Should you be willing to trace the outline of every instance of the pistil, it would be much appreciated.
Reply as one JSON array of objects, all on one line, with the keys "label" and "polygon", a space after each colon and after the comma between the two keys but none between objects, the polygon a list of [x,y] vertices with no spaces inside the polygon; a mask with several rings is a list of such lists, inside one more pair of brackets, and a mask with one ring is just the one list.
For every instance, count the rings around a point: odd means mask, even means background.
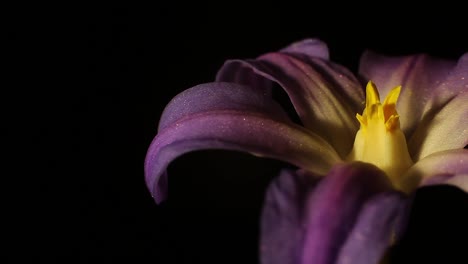
[{"label": "pistil", "polygon": [[404,135],[400,128],[399,116],[396,110],[396,104],[401,90],[401,86],[396,87],[390,91],[382,104],[376,87],[370,80],[366,87],[366,105],[362,115],[356,113],[356,117],[360,124],[360,128],[356,135],[353,149],[348,156],[348,160],[353,161],[361,161],[374,164],[386,173],[393,184],[395,188],[402,190],[401,181],[401,177],[404,173],[413,163],[408,152],[406,140]]}]

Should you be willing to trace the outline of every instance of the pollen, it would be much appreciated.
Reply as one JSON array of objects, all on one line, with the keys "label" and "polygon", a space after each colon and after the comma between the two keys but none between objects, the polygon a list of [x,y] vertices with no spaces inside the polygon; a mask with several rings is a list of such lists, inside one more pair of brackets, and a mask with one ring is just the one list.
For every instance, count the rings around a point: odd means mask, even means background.
[{"label": "pollen", "polygon": [[395,188],[402,190],[401,181],[401,176],[413,163],[408,152],[406,140],[404,134],[400,128],[400,117],[396,109],[397,102],[401,90],[401,86],[397,86],[390,91],[386,97],[383,103],[381,103],[379,93],[375,84],[369,81],[366,87],[366,104],[362,114],[356,114],[356,118],[360,124],[360,128],[356,135],[353,148],[347,159],[350,161],[361,161],[371,163],[375,165],[385,172],[393,184]]}]

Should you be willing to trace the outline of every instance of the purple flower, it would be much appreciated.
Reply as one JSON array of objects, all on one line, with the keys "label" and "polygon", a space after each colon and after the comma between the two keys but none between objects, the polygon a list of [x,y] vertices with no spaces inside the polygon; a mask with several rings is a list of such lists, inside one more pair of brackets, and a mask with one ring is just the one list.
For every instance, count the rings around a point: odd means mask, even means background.
[{"label": "purple flower", "polygon": [[[267,192],[263,209],[260,252],[262,263],[377,263],[391,244],[396,240],[403,226],[408,205],[408,195],[420,186],[434,184],[451,184],[468,191],[468,150],[464,149],[468,142],[468,76],[468,54],[453,62],[420,55],[389,57],[366,51],[361,58],[358,78],[345,68],[328,60],[328,49],[324,43],[315,39],[308,39],[291,45],[280,51],[263,55],[253,60],[228,60],[219,71],[215,82],[197,86],[183,92],[174,98],[165,109],[159,125],[159,131],[148,151],[145,164],[146,183],[157,203],[165,200],[167,193],[167,166],[174,159],[187,152],[202,149],[224,149],[245,151],[257,156],[275,158],[298,166],[298,170],[283,170],[271,184]],[[287,94],[303,125],[294,123],[272,96],[273,84],[279,84]],[[365,90],[361,80],[368,82]]]}]

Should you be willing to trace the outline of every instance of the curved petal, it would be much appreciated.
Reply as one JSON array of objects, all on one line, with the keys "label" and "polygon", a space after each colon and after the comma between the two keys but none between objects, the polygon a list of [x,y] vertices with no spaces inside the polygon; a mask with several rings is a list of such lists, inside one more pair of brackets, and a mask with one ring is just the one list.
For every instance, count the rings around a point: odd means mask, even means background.
[{"label": "curved petal", "polygon": [[273,119],[280,120],[286,122],[288,121],[288,117],[282,109],[280,105],[275,102],[266,94],[258,90],[254,90],[249,87],[232,83],[215,82],[198,85],[182,92],[171,100],[164,110],[160,121],[158,130],[161,131],[174,123],[181,118],[198,113],[217,110],[233,110],[267,114]]},{"label": "curved petal", "polygon": [[426,115],[426,120],[423,120],[408,143],[410,153],[414,160],[420,160],[433,153],[447,150],[464,148],[468,143],[468,109],[467,105],[468,99],[468,89],[467,91],[457,96],[451,100],[438,112],[434,116]]},{"label": "curved petal", "polygon": [[320,58],[325,60],[329,60],[329,51],[327,45],[322,41],[318,39],[305,39],[300,41],[295,42],[280,50],[280,52],[287,53],[298,56],[302,57],[315,58]]},{"label": "curved petal", "polygon": [[[444,183],[450,180],[454,176],[463,175],[468,174],[468,149],[459,149],[457,150],[451,150],[438,152],[428,156],[414,164],[402,178],[404,182],[402,186],[405,187],[407,192],[415,189],[418,185],[437,184]],[[455,180],[453,184],[458,183]],[[461,187],[463,190],[463,184]]]},{"label": "curved petal", "polygon": [[[249,85],[258,89],[267,89],[271,87],[271,81],[255,73],[251,67],[242,63],[242,61],[227,61],[218,72],[216,77],[216,81],[221,82],[233,82],[235,83]],[[328,60],[329,54],[327,45],[319,39],[304,39],[304,40],[293,43],[281,50],[283,52],[293,54],[300,56],[315,57]]]},{"label": "curved petal", "polygon": [[464,174],[459,174],[455,175],[451,174],[441,174],[433,176],[425,180],[421,183],[421,186],[437,185],[442,184],[447,184],[455,186],[465,191],[466,192],[468,192],[468,173]]},{"label": "curved petal", "polygon": [[293,53],[279,52],[264,55],[255,60],[236,60],[228,61],[221,70],[219,76],[223,76],[225,69],[243,68],[249,68],[255,73],[279,84],[286,91],[304,126],[325,139],[332,145],[343,158],[348,154],[351,149],[358,126],[355,114],[362,111],[364,98],[363,90],[355,77],[345,68],[317,57],[307,56]]},{"label": "curved petal", "polygon": [[387,192],[375,196],[368,201],[364,206],[359,215],[355,225],[345,243],[341,249],[336,263],[341,264],[349,264],[353,263],[368,264],[372,264],[379,263],[387,249],[394,243],[396,229],[402,217],[405,216],[408,199],[400,193],[394,192]]},{"label": "curved petal", "polygon": [[274,179],[267,189],[261,217],[261,224],[260,253],[261,263],[268,264],[295,264],[299,263],[302,246],[301,246],[304,231],[301,223],[305,198],[305,195],[311,191],[316,185],[318,178],[304,173],[300,171],[295,172],[291,170],[283,170],[278,177]]},{"label": "curved petal", "polygon": [[216,82],[228,82],[240,84],[256,88],[252,90],[259,90],[262,92],[271,96],[271,90],[273,86],[272,82],[264,77],[257,74],[254,71],[249,65],[244,63],[241,61],[236,61],[230,60],[224,63],[224,64],[218,72],[216,76]]},{"label": "curved petal", "polygon": [[401,116],[400,120],[402,129],[408,139],[411,137],[416,127],[426,114],[430,114],[444,105],[452,98],[462,91],[466,89],[467,80],[460,79],[467,73],[467,55],[463,56],[459,61],[458,65],[454,62],[446,60],[434,58],[423,54],[400,57],[389,57],[366,51],[361,58],[359,72],[366,80],[372,80],[379,88],[383,98],[394,87],[400,85],[402,86],[401,94],[398,103],[397,108]]},{"label": "curved petal", "polygon": [[[352,230],[365,203],[374,196],[380,193],[388,191],[392,189],[391,184],[383,172],[376,167],[370,164],[358,162],[348,164],[342,164],[334,166],[330,172],[307,198],[304,209],[303,225],[305,229],[302,248],[301,263],[335,263],[338,257],[341,248],[346,241],[348,236],[352,234]],[[374,250],[372,248],[362,248],[354,250]],[[366,215],[370,212],[363,211]],[[356,228],[360,228],[359,223]]]},{"label": "curved petal", "polygon": [[466,192],[468,192],[468,173],[464,174],[455,175],[443,183],[453,185],[465,191]]},{"label": "curved petal", "polygon": [[[322,139],[303,128],[288,121],[275,103],[265,95],[253,92],[247,87],[233,84],[213,83],[195,87],[178,96],[167,106],[160,123],[161,130],[150,145],[145,162],[146,184],[157,202],[162,201],[165,197],[167,190],[166,168],[171,161],[186,152],[203,149],[224,149],[246,151],[258,156],[264,156],[279,159],[314,172],[325,173],[335,162],[339,161],[339,157],[330,145]],[[247,94],[251,94],[250,98],[244,98]]]}]

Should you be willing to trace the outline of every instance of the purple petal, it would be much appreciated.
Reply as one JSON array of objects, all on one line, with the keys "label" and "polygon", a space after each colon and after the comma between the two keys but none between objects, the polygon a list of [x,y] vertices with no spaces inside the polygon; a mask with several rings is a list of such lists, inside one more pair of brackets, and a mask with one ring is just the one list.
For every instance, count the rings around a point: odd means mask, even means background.
[{"label": "purple petal", "polygon": [[427,186],[434,185],[447,184],[455,186],[465,191],[466,192],[468,192],[468,173],[464,174],[460,174],[456,175],[452,174],[443,174],[435,175],[431,177],[424,180],[421,184],[421,186]]},{"label": "purple petal", "polygon": [[305,40],[295,42],[283,49],[279,51],[281,52],[295,54],[299,56],[306,56],[310,58],[320,58],[325,60],[329,60],[329,53],[327,45],[322,41],[318,39],[303,39]]},{"label": "purple petal", "polygon": [[280,114],[272,115],[276,113],[282,113],[268,97],[260,94],[252,93],[252,98],[244,98],[245,94],[250,94],[250,88],[233,84],[213,83],[195,87],[185,92],[169,104],[161,120],[160,131],[153,141],[148,151],[145,162],[146,184],[157,202],[164,200],[167,190],[166,168],[171,161],[183,154],[191,151],[203,149],[223,149],[245,151],[255,155],[279,159],[318,173],[325,173],[339,158],[335,151],[324,140],[301,127],[292,123]]},{"label": "purple petal", "polygon": [[463,190],[468,193],[468,173],[463,174],[455,175],[443,183],[455,186]]},{"label": "purple petal", "polygon": [[314,188],[318,178],[300,171],[296,172],[289,170],[283,170],[280,174],[269,186],[265,197],[261,220],[261,234],[260,251],[261,263],[268,264],[294,264],[299,263],[300,257],[302,250],[302,242],[304,230],[301,223],[302,219],[305,196],[308,193]]},{"label": "purple petal", "polygon": [[336,263],[341,264],[349,264],[353,263],[366,264],[370,264],[379,263],[385,252],[395,241],[395,234],[403,216],[404,218],[407,207],[408,199],[400,193],[394,192],[387,192],[375,196],[366,203],[360,213],[354,227],[341,250]]},{"label": "purple petal", "polygon": [[[358,124],[355,118],[355,114],[363,110],[362,103],[364,99],[363,89],[354,76],[345,68],[327,61],[321,58],[299,53],[292,48],[280,52],[266,54],[255,60],[234,60],[226,62],[218,75],[218,80],[226,80],[225,75],[235,76],[238,72],[248,69],[259,75],[279,84],[286,91],[304,126],[325,139],[337,150],[341,157],[345,157],[351,150]],[[249,84],[253,87],[259,83],[254,82]],[[227,80],[236,81],[232,78]]]},{"label": "purple petal", "polygon": [[[455,176],[460,176],[468,174],[468,149],[459,149],[457,150],[441,151],[428,156],[419,161],[410,168],[406,174],[402,176],[403,182],[403,186],[406,186],[408,192],[409,191],[414,190],[418,185],[441,184],[448,183],[451,178]],[[467,186],[461,184],[464,182],[459,182],[460,178],[458,181],[450,182],[452,184],[460,183],[459,187],[466,190]]]},{"label": "purple petal", "polygon": [[384,98],[389,91],[396,86],[402,85],[401,95],[398,102],[397,109],[401,116],[401,126],[407,138],[411,138],[418,124],[428,118],[426,115],[431,115],[459,93],[467,88],[467,80],[460,79],[467,73],[466,65],[467,56],[462,57],[457,67],[455,62],[434,58],[423,54],[410,56],[398,57],[388,57],[371,52],[365,52],[361,59],[359,72],[366,80],[370,80],[374,81],[381,92],[381,98]]},{"label": "purple petal", "polygon": [[[302,257],[300,263],[334,263],[337,259],[340,249],[345,242],[358,218],[360,212],[364,203],[373,196],[392,189],[391,184],[382,171],[370,164],[358,162],[348,164],[336,165],[322,181],[308,198],[305,205],[304,225],[305,225]],[[369,250],[367,247],[360,250]]]},{"label": "purple petal", "polygon": [[227,61],[218,72],[216,78],[216,82],[228,82],[240,84],[256,88],[252,90],[258,90],[262,92],[271,96],[271,90],[273,86],[272,82],[264,77],[257,74],[254,71],[249,65],[244,63],[241,61]]},{"label": "purple petal", "polygon": [[287,122],[288,118],[281,106],[272,100],[268,95],[261,91],[250,89],[252,88],[232,83],[227,83],[217,82],[198,85],[190,89],[184,91],[172,99],[170,103],[165,108],[160,121],[158,130],[161,131],[174,123],[181,118],[191,115],[204,112],[218,110],[234,110],[259,113],[269,115],[275,119]]},{"label": "purple petal", "polygon": [[426,114],[427,119],[420,123],[418,128],[408,143],[409,149],[414,160],[420,160],[433,153],[447,150],[460,149],[464,148],[468,143],[468,109],[467,105],[468,99],[468,90],[462,94],[460,94],[451,100],[432,117],[430,119]]},{"label": "purple petal", "polygon": [[[258,89],[263,89],[268,90],[271,86],[271,81],[255,73],[251,67],[241,62],[243,61],[230,61],[225,63],[216,76],[216,81],[221,82],[233,82],[235,83],[249,85]],[[293,43],[280,51],[293,54],[300,56],[305,56],[321,58],[327,60],[329,57],[328,47],[325,43],[317,39],[307,39]]]},{"label": "purple petal", "polygon": [[261,263],[267,264],[338,263],[378,263],[393,240],[397,240],[406,226],[406,219],[411,200],[399,193],[392,190],[391,184],[382,172],[372,165],[363,163],[354,163],[337,165],[317,184],[318,177],[301,171],[293,172],[285,169],[278,178],[274,180],[268,188],[262,214],[261,237]]}]

